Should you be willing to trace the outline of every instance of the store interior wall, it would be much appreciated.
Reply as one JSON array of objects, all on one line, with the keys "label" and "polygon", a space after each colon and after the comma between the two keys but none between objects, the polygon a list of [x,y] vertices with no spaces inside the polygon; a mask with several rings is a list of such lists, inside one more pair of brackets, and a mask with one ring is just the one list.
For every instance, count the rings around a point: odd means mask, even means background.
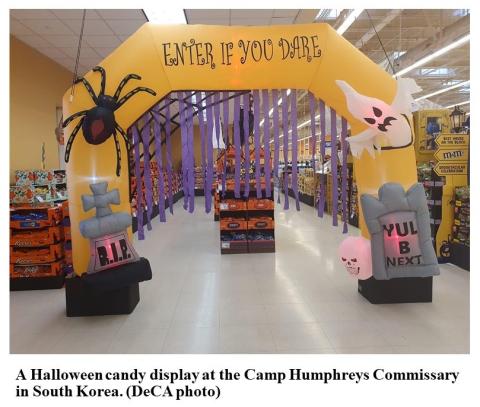
[{"label": "store interior wall", "polygon": [[36,169],[41,168],[41,157],[42,143],[45,142],[45,169],[59,168],[58,146],[54,132],[56,125],[56,108],[62,105],[62,98],[65,91],[71,84],[73,74],[68,70],[10,35],[10,177],[10,183],[14,182],[14,169]]}]

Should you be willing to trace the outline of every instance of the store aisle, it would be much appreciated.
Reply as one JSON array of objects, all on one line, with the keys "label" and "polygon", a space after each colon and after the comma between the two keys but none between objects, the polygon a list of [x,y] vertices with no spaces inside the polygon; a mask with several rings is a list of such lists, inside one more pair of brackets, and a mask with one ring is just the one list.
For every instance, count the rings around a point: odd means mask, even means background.
[{"label": "store aisle", "polygon": [[[219,242],[219,225],[203,209],[203,198],[196,198],[196,213],[190,214],[181,209],[181,200],[175,207],[175,215],[165,224],[160,224],[158,218],[153,220],[154,229],[146,234],[147,240],[135,243],[139,253],[150,260],[154,274],[152,281],[141,284],[141,301],[132,315],[82,318],[65,318],[64,290],[11,292],[11,353],[425,353],[467,353],[469,349],[469,273],[450,265],[441,265],[442,275],[434,279],[434,303],[427,304],[371,305],[356,292],[356,282],[349,277],[337,260],[337,246],[344,236],[339,228],[331,227],[331,217],[317,218],[312,208],[302,204],[300,213],[294,210],[285,211],[277,203],[276,212],[276,254],[220,255]],[[358,229],[352,228],[350,233],[358,233]]]}]

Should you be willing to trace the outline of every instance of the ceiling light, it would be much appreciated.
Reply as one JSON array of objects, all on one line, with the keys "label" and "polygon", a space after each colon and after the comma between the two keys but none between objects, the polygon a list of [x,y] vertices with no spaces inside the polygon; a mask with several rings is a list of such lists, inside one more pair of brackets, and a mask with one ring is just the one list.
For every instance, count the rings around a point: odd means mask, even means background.
[{"label": "ceiling light", "polygon": [[345,19],[338,29],[336,30],[339,35],[343,35],[345,32],[352,24],[355,20],[364,10],[365,9],[354,9]]},{"label": "ceiling light", "polygon": [[[281,97],[278,101],[277,106],[280,106],[283,100]],[[269,112],[269,118],[273,113],[273,107],[272,107]],[[262,126],[265,120],[266,119],[262,119],[259,124],[259,126]],[[291,89],[287,89],[287,93],[286,91],[287,96],[290,95],[291,91]]]},{"label": "ceiling light", "polygon": [[420,97],[415,99],[415,101],[417,101],[425,99],[433,96],[438,95],[457,88],[462,87],[466,85],[470,82],[470,80],[466,80],[468,81],[461,82],[457,84],[444,88],[426,95]]},{"label": "ceiling light", "polygon": [[185,15],[184,10],[179,8],[169,8],[165,9],[161,8],[145,8],[143,10],[149,22],[157,24],[185,24],[187,23]]},{"label": "ceiling light", "polygon": [[458,103],[457,103],[444,107],[446,109],[455,108],[453,107],[465,105],[470,103],[470,101],[466,101]]},{"label": "ceiling light", "polygon": [[442,48],[424,57],[417,61],[413,64],[401,70],[392,76],[394,77],[398,77],[414,69],[419,67],[436,58],[463,44],[470,40],[470,34],[465,36]]}]

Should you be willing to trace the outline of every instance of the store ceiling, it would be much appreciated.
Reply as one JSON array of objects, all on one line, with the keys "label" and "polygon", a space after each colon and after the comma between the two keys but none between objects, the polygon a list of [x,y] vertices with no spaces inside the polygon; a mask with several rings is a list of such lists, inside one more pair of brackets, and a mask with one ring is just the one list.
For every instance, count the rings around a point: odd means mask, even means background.
[{"label": "store ceiling", "polygon": [[[437,43],[469,32],[469,12],[462,9],[430,10],[364,10],[344,34],[345,38],[360,49],[374,61],[382,65],[392,74],[392,69],[388,64],[385,51],[396,71],[403,60],[428,50],[435,51],[438,47]],[[27,44],[70,70],[74,69],[83,10],[11,10],[10,33]],[[142,25],[147,19],[143,11],[138,9],[120,10],[88,10],[80,59],[79,74],[83,74],[101,61]],[[337,29],[348,10],[322,10],[321,16],[317,17],[320,10],[302,10],[298,9],[278,10],[200,10],[186,9],[185,14],[188,24],[246,25],[296,24],[318,22],[327,22]],[[420,96],[469,79],[470,72],[469,42],[451,51],[404,76],[414,77],[424,91]],[[422,103],[429,105],[447,106],[469,100],[470,90],[468,85],[430,98]],[[464,110],[469,112],[469,105],[463,105]],[[378,32],[379,40],[372,27]],[[403,57],[398,55],[407,52]]]}]

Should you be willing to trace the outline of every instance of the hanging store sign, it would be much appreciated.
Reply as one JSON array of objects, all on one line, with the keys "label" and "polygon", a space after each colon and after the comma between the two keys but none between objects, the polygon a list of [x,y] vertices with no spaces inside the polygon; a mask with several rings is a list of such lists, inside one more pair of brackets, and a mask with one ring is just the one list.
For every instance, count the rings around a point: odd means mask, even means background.
[{"label": "hanging store sign", "polygon": [[435,165],[434,169],[435,173],[439,176],[456,175],[467,175],[468,168],[468,164],[465,160],[465,162],[439,162]]},{"label": "hanging store sign", "polygon": [[465,134],[440,134],[436,139],[436,144],[440,147],[468,147],[469,141],[469,135]]},{"label": "hanging store sign", "polygon": [[468,161],[468,148],[464,147],[460,148],[446,148],[448,149],[440,148],[434,152],[434,156],[438,161],[443,163],[447,161],[447,162],[456,161]]}]

